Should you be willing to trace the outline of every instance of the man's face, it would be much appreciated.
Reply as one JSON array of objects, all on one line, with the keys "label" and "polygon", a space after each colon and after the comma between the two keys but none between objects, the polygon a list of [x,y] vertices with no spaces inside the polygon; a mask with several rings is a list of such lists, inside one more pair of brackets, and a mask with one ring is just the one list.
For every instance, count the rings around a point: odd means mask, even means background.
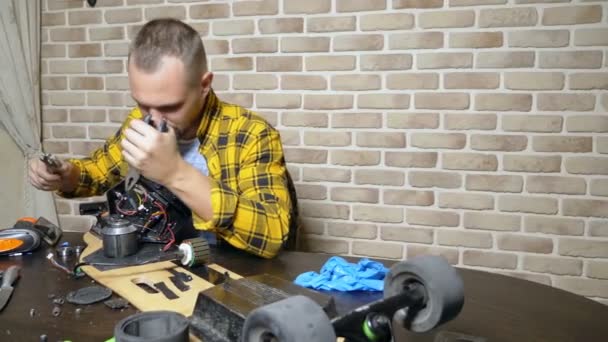
[{"label": "man's face", "polygon": [[149,113],[156,124],[160,123],[163,118],[175,131],[178,138],[192,138],[198,126],[200,118],[199,114],[209,90],[209,83],[201,81],[194,85],[187,79],[187,72],[182,61],[175,57],[164,56],[157,71],[148,73],[140,69],[131,61],[128,68],[129,83],[132,97],[144,115]]}]

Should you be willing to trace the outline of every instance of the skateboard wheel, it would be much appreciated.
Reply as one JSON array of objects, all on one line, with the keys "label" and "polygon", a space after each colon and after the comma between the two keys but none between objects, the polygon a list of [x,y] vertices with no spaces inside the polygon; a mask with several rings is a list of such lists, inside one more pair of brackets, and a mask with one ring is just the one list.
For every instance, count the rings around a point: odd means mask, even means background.
[{"label": "skateboard wheel", "polygon": [[255,342],[270,341],[293,342],[336,342],[336,336],[332,325],[328,317],[321,307],[311,299],[302,295],[298,295],[284,299],[274,303],[255,309],[247,316],[242,331],[241,342]]},{"label": "skateboard wheel", "polygon": [[384,287],[384,298],[390,297],[405,291],[407,285],[414,282],[423,286],[425,305],[418,311],[408,310],[407,317],[398,314],[399,324],[414,332],[425,332],[456,317],[464,305],[464,287],[463,282],[456,270],[443,257],[427,255],[418,257],[393,265],[385,278]]},{"label": "skateboard wheel", "polygon": [[184,240],[179,246],[180,250],[184,255],[181,260],[182,265],[190,267],[207,264],[210,262],[211,256],[209,244],[205,238],[199,238],[201,237]]}]

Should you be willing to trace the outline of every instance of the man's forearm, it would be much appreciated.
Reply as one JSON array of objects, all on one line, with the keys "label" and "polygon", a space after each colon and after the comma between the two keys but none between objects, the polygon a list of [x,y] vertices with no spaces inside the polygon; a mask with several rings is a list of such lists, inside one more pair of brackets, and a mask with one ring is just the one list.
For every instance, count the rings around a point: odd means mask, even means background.
[{"label": "man's forearm", "polygon": [[211,183],[208,176],[205,176],[187,162],[181,160],[178,164],[174,175],[165,185],[168,189],[178,197],[197,215],[206,221],[213,219],[213,211],[211,203]]},{"label": "man's forearm", "polygon": [[78,166],[68,161],[64,161],[65,165],[65,169],[62,172],[62,183],[59,189],[62,192],[66,193],[70,193],[76,190],[79,181],[80,175],[80,170]]}]

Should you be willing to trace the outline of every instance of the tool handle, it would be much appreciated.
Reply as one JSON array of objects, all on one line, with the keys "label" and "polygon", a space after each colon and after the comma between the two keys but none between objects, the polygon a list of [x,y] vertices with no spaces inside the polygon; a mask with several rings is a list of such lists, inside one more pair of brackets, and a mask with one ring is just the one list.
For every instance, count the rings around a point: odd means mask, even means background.
[{"label": "tool handle", "polygon": [[146,114],[142,119],[143,122],[147,124],[150,124],[152,117],[150,114]]},{"label": "tool handle", "polygon": [[[164,118],[161,122],[157,127],[158,131],[165,133],[169,131],[168,130],[167,122]],[[143,120],[145,123],[154,127],[154,123],[152,120],[152,116],[149,114],[147,114],[143,119]]]},{"label": "tool handle", "polygon": [[163,133],[169,132],[168,131],[167,121],[164,119],[163,119],[160,124],[158,130]]},{"label": "tool handle", "polygon": [[18,266],[13,265],[8,268],[3,274],[2,283],[1,287],[11,287],[14,282],[16,281],[19,276],[20,271],[20,267]]},{"label": "tool handle", "polygon": [[48,168],[53,172],[57,171],[60,169],[61,165],[61,161],[58,159],[53,155],[49,153],[43,153],[40,157],[39,159],[44,163],[45,163]]}]

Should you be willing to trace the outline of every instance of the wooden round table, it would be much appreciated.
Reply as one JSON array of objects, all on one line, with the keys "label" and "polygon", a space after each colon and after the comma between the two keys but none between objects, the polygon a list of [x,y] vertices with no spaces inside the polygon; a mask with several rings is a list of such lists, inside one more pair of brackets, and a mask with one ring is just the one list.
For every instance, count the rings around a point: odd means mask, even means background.
[{"label": "wooden round table", "polygon": [[[500,341],[608,341],[608,306],[565,291],[525,280],[490,273],[466,269],[458,269],[465,283],[465,304],[462,312],[455,320],[431,332],[423,334],[412,334],[400,329],[396,335],[396,341],[428,341],[439,342],[460,341],[491,342]],[[51,313],[54,306],[51,295],[64,297],[70,291],[91,285],[90,279],[86,278],[76,280],[52,266],[45,258],[46,250],[42,249],[32,254],[12,258],[0,257],[0,270],[14,264],[22,266],[21,277],[15,287],[11,300],[0,314],[0,341],[38,341],[41,335],[47,335],[49,341],[65,340],[80,341],[104,341],[113,336],[114,325],[121,319],[136,312],[133,307],[122,310],[113,310],[100,303],[81,307],[81,311],[77,313],[74,305],[64,303],[60,317],[54,317]],[[213,254],[215,262],[243,276],[267,273],[291,281],[302,272],[319,270],[330,256],[325,254],[294,252],[285,252],[273,260],[265,260],[231,249],[224,249]],[[330,293],[335,299],[338,312],[342,312],[379,298],[380,293]],[[64,238],[73,245],[82,243],[81,233],[66,233]],[[353,261],[357,258],[346,258]]]}]

